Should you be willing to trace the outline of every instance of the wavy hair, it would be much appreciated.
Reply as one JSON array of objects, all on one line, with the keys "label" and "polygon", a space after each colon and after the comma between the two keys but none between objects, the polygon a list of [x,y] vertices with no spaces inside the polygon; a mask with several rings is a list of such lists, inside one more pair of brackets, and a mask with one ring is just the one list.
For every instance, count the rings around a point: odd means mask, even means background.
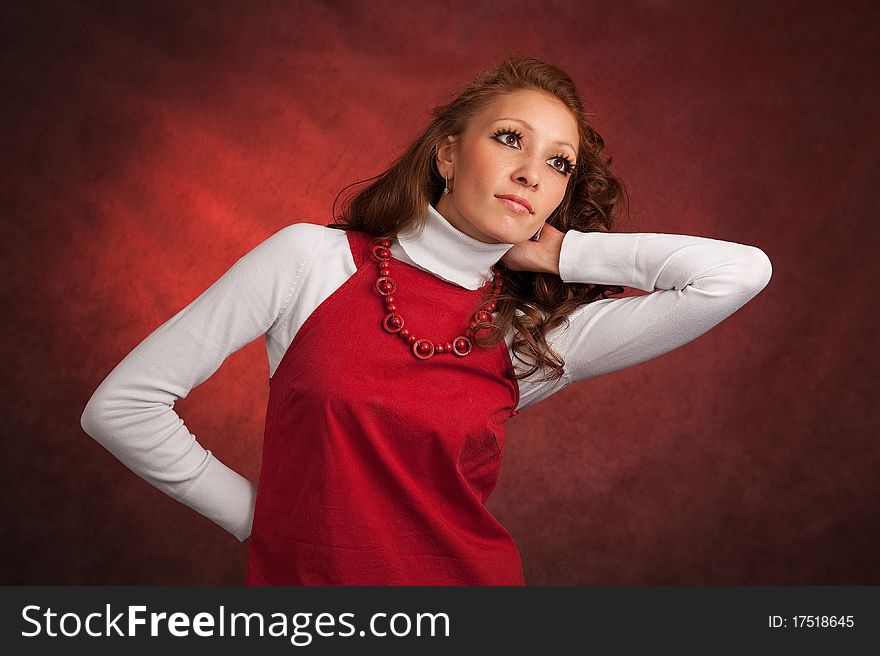
[{"label": "wavy hair", "polygon": [[[390,167],[378,175],[349,185],[339,192],[333,204],[334,219],[327,227],[363,231],[378,239],[391,238],[414,223],[420,223],[427,203],[436,205],[446,184],[436,167],[437,147],[446,135],[460,135],[473,117],[479,113],[498,95],[528,89],[543,91],[553,95],[566,105],[576,119],[579,135],[577,166],[568,182],[563,200],[546,221],[559,231],[609,232],[626,199],[624,183],[610,170],[612,159],[603,159],[604,140],[586,120],[582,102],[570,77],[559,68],[535,58],[508,57],[499,66],[483,72],[466,85],[453,101],[437,106],[432,112],[433,120]],[[497,303],[493,321],[478,322],[473,345],[478,348],[492,348],[502,341],[509,330],[514,331],[511,349],[516,358],[528,368],[518,375],[508,374],[515,379],[523,379],[541,369],[545,380],[558,380],[564,373],[564,360],[548,345],[547,334],[568,321],[568,315],[577,307],[624,291],[622,286],[564,283],[558,275],[508,269],[499,260],[497,267],[502,271],[504,283],[500,293],[492,298]],[[367,185],[346,197],[340,215],[335,214],[336,203],[347,189]]]}]

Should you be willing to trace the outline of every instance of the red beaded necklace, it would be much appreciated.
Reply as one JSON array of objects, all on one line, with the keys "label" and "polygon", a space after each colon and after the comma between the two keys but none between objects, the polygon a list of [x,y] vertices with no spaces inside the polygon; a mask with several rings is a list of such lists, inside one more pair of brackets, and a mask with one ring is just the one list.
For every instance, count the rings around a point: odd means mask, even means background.
[{"label": "red beaded necklace", "polygon": [[[470,354],[478,322],[493,322],[494,318],[492,314],[496,308],[496,303],[493,299],[483,304],[472,316],[464,335],[459,336],[450,341],[437,343],[425,338],[417,338],[408,328],[404,328],[404,319],[399,313],[393,294],[397,288],[396,282],[390,277],[391,252],[389,248],[391,243],[389,239],[381,239],[372,248],[372,257],[378,262],[379,274],[375,287],[378,293],[384,297],[387,313],[384,318],[382,324],[386,332],[398,334],[412,349],[413,354],[420,359],[428,359],[435,354],[451,353],[463,357]],[[490,297],[499,294],[503,284],[502,273],[493,267],[493,280]]]}]

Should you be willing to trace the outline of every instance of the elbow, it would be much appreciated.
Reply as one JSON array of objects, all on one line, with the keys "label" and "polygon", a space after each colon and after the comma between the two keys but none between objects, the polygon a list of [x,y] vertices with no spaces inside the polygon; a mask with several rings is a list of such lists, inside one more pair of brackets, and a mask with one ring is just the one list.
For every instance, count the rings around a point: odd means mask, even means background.
[{"label": "elbow", "polygon": [[101,397],[98,392],[95,392],[87,403],[82,413],[80,423],[83,430],[87,435],[98,441],[101,441],[101,436],[105,433],[104,429],[105,423],[105,412]]},{"label": "elbow", "polygon": [[112,409],[118,409],[120,404],[114,401],[114,395],[105,382],[92,394],[81,415],[80,424],[84,432],[107,449],[117,431],[118,427],[114,418],[119,416],[118,411],[114,412]]},{"label": "elbow", "polygon": [[749,246],[747,251],[747,255],[743,261],[739,278],[744,289],[753,296],[756,295],[766,287],[772,276],[772,265],[770,259],[764,251],[757,247]]}]

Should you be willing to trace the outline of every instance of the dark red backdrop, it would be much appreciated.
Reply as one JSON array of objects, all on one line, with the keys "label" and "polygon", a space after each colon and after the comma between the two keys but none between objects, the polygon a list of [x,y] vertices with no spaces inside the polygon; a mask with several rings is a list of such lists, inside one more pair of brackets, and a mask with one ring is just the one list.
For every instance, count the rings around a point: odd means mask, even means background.
[{"label": "dark red backdrop", "polygon": [[[237,584],[243,580],[247,545],[142,482],[81,431],[79,418],[88,397],[111,368],[147,334],[198,295],[246,251],[289,222],[327,223],[333,198],[344,184],[380,172],[426,122],[431,106],[506,53],[536,55],[558,64],[573,75],[633,199],[632,218],[619,231],[688,233],[758,245],[774,262],[773,281],[755,300],[702,338],[654,361],[569,388],[512,420],[501,479],[489,505],[518,541],[529,584],[880,584],[880,501],[875,310],[878,165],[877,10],[868,2],[403,2],[41,2],[3,8],[2,115],[3,377],[4,416],[2,582],[36,584]],[[268,369],[261,339],[229,358],[215,376],[175,406],[193,433],[229,465],[257,478]]]}]

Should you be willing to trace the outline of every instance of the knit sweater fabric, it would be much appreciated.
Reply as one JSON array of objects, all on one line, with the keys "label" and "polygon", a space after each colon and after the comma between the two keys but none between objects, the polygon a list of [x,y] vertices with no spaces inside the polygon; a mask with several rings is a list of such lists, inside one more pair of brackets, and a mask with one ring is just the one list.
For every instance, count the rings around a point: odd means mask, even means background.
[{"label": "knit sweater fabric", "polygon": [[[344,231],[309,223],[296,223],[283,228],[249,251],[198,297],[146,337],[104,379],[86,405],[81,420],[83,430],[144,480],[218,524],[242,542],[250,536],[257,487],[199,443],[174,409],[174,403],[210,377],[230,355],[260,336],[264,336],[271,377],[306,318],[357,270]],[[659,233],[609,233],[568,231],[563,238],[558,271],[563,282],[619,285],[650,292],[642,295],[598,300],[579,307],[568,315],[569,321],[548,334],[548,343],[565,362],[564,375],[557,381],[542,381],[540,371],[518,382],[520,411],[575,383],[650,360],[690,342],[741,308],[767,285],[773,272],[768,256],[755,246],[695,236]],[[421,219],[391,241],[392,256],[466,289],[476,290],[492,278],[491,267],[514,245],[484,243],[457,230],[430,204]],[[517,373],[529,370],[511,351],[512,331],[504,337]]]}]

